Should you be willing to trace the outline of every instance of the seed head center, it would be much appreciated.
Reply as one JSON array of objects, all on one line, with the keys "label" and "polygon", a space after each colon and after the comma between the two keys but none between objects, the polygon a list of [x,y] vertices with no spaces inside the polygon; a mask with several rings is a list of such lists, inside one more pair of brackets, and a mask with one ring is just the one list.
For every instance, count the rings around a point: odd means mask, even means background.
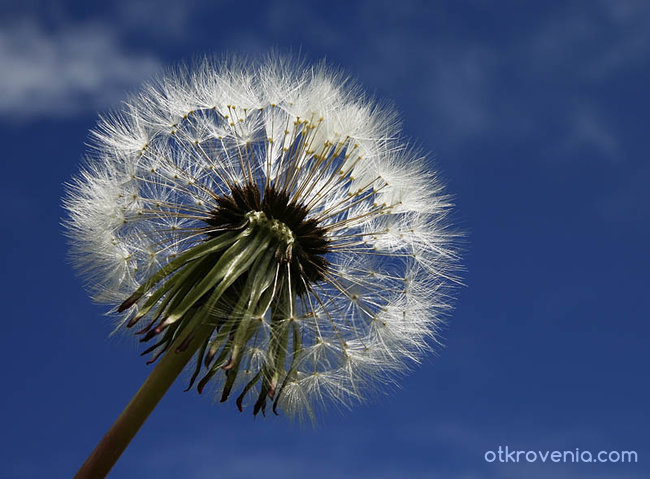
[{"label": "seed head center", "polygon": [[215,237],[226,231],[235,231],[250,228],[250,232],[271,237],[280,247],[276,258],[283,264],[288,264],[293,284],[298,295],[306,293],[310,285],[322,281],[330,265],[326,257],[330,251],[330,246],[326,227],[310,216],[310,211],[302,204],[286,191],[277,189],[272,184],[262,190],[255,183],[231,186],[230,194],[217,197],[217,207],[210,212],[210,218],[205,222],[209,225],[207,229],[209,237]]},{"label": "seed head center", "polygon": [[265,231],[285,245],[289,246],[293,244],[295,240],[295,236],[289,227],[281,221],[273,218],[269,219],[263,211],[251,211],[245,215],[251,226],[260,228]]}]

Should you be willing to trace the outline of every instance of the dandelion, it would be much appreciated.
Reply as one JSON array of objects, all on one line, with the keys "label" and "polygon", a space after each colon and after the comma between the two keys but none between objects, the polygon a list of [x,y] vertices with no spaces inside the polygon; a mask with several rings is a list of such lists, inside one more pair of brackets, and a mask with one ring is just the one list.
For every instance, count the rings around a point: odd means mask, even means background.
[{"label": "dandelion", "polygon": [[457,261],[455,234],[446,223],[451,201],[419,152],[403,142],[393,110],[367,98],[357,85],[323,64],[313,68],[274,56],[262,64],[204,61],[191,71],[182,67],[151,83],[126,101],[121,111],[102,118],[93,133],[94,146],[81,173],[70,183],[65,201],[74,258],[96,300],[112,306],[120,328],[133,328],[157,367],[113,427],[79,473],[79,477],[105,474],[178,374],[196,357],[187,389],[215,389],[221,402],[231,399],[241,409],[313,418],[319,406],[331,400],[347,406],[377,386],[391,381],[427,350],[449,305]]}]

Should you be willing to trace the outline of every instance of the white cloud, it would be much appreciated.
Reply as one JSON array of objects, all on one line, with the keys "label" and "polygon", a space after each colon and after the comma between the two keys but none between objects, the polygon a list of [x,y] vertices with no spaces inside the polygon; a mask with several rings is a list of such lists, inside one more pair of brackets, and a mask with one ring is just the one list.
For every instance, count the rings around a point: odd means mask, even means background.
[{"label": "white cloud", "polygon": [[34,21],[26,20],[0,28],[0,64],[2,68],[0,75],[0,117],[24,120],[38,116],[63,116],[94,108],[104,109],[124,96],[124,90],[132,88],[159,69],[159,61],[151,55],[129,52],[120,42],[113,29],[101,23],[74,25],[52,31],[48,31]]}]

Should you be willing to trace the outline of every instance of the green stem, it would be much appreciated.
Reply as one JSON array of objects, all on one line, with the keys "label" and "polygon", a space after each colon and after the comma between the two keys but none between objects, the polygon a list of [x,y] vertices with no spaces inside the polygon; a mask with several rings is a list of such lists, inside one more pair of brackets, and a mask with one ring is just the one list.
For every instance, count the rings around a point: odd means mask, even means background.
[{"label": "green stem", "polygon": [[176,349],[187,336],[180,337],[170,346],[169,350],[158,363],[147,379],[91,454],[74,477],[78,479],[95,479],[105,477],[163,396],[203,342],[207,339],[214,328],[208,325],[202,325],[198,329],[192,342],[183,352],[175,353]]}]

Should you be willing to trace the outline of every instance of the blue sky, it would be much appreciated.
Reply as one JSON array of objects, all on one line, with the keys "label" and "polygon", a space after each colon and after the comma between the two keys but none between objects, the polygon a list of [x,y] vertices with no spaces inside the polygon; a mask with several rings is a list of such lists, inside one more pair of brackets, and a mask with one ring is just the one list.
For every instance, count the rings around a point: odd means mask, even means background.
[{"label": "blue sky", "polygon": [[[0,243],[3,317],[0,352],[4,386],[0,401],[0,478],[71,477],[149,372],[128,335],[109,337],[112,323],[87,296],[66,257],[67,246],[60,227],[63,185],[77,169],[97,114],[117,106],[126,93],[165,66],[204,54],[229,52],[257,56],[275,48],[316,61],[324,57],[359,80],[371,92],[396,104],[406,132],[428,153],[455,196],[457,224],[468,233],[465,283],[443,336],[445,345],[395,387],[348,411],[329,410],[314,428],[281,418],[256,418],[184,390],[182,382],[172,388],[115,467],[113,478],[338,477],[475,479],[480,478],[638,479],[650,477],[650,415],[648,298],[650,259],[650,173],[647,113],[650,109],[650,3],[642,1],[504,2],[454,1],[276,2],[206,1],[56,2],[25,1],[0,7],[0,140],[4,146],[0,186],[3,193]],[[517,449],[637,450],[638,464],[489,464],[483,454],[501,445]]]}]

